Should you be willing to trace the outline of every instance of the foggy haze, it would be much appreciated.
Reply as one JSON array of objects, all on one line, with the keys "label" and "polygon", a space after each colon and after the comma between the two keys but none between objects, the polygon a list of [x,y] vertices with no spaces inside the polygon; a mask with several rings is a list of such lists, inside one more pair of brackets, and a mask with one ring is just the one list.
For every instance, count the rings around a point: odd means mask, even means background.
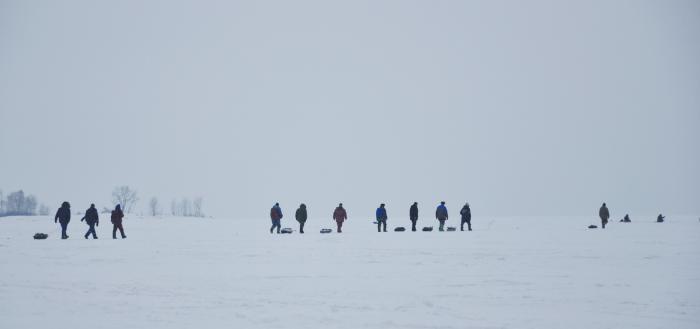
[{"label": "foggy haze", "polygon": [[308,205],[310,218],[330,219],[334,206],[343,201],[350,219],[366,220],[380,203],[387,203],[389,219],[407,219],[410,203],[418,201],[422,218],[431,217],[438,202],[445,199],[453,217],[467,200],[475,217],[497,215],[596,215],[601,202],[608,202],[614,221],[625,214],[700,214],[700,3],[696,1],[246,1],[0,1],[0,188],[6,193],[22,188],[54,209],[64,200],[72,202],[74,212],[86,209],[90,203],[111,207],[110,194],[115,185],[128,185],[139,191],[138,211],[146,212],[149,197],[157,196],[166,213],[173,198],[202,196],[206,214],[235,218],[268,218],[270,206],[279,201],[288,219],[301,201]]}]

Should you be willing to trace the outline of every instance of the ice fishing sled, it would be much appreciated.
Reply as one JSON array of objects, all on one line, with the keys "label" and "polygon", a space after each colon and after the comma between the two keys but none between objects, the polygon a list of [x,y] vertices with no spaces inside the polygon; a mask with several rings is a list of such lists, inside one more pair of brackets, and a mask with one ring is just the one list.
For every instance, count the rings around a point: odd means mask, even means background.
[{"label": "ice fishing sled", "polygon": [[281,231],[282,234],[291,234],[293,232],[292,228],[283,228]]},{"label": "ice fishing sled", "polygon": [[430,227],[423,227],[422,230],[424,232],[429,232],[433,231],[433,227],[432,226]]},{"label": "ice fishing sled", "polygon": [[404,232],[406,229],[403,227],[397,227],[393,230],[396,232]]},{"label": "ice fishing sled", "polygon": [[48,234],[41,233],[37,233],[32,237],[35,239],[46,239],[48,238]]},{"label": "ice fishing sled", "polygon": [[320,233],[324,234],[331,233],[332,231],[332,229],[325,228],[323,229],[322,230],[321,228]]}]

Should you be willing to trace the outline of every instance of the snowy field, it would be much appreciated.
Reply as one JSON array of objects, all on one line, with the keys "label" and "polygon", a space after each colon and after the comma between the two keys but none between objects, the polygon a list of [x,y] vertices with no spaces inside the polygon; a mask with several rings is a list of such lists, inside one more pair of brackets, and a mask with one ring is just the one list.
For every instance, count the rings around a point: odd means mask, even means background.
[{"label": "snowy field", "polygon": [[[597,218],[474,218],[474,232],[411,232],[378,234],[370,221],[352,217],[344,228],[344,234],[318,234],[320,226],[333,227],[331,220],[309,219],[306,235],[269,235],[269,219],[243,220],[126,217],[125,222],[126,240],[111,240],[111,224],[104,219],[98,230],[99,241],[82,239],[87,226],[74,219],[69,228],[70,240],[62,241],[51,217],[0,218],[0,328],[540,328],[700,328],[700,223],[697,217],[668,217],[666,224],[653,223],[654,217],[633,217],[631,225],[614,222],[605,230],[587,230],[586,225],[599,223]],[[31,236],[38,231],[51,234],[48,240],[34,241]],[[408,225],[408,220],[389,219],[389,226]],[[296,227],[286,217],[282,227]],[[420,224],[436,226],[434,222],[423,218]],[[449,226],[457,226],[457,220],[449,220]]]}]

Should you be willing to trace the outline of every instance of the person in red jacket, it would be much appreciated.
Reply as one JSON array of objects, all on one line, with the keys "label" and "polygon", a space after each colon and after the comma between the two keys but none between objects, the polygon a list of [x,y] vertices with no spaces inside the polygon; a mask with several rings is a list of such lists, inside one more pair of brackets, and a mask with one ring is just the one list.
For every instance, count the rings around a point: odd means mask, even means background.
[{"label": "person in red jacket", "polygon": [[283,216],[282,211],[279,205],[279,203],[275,203],[275,205],[271,208],[270,215],[272,223],[272,228],[271,226],[270,230],[271,235],[276,227],[277,230],[277,234],[280,234],[281,226],[281,220]]},{"label": "person in red jacket", "polygon": [[111,221],[113,224],[113,239],[116,239],[116,234],[117,230],[119,230],[123,239],[127,237],[126,236],[123,229],[122,222],[124,215],[121,209],[121,206],[118,204],[112,212],[111,215]]},{"label": "person in red jacket", "polygon": [[333,214],[333,219],[336,221],[337,225],[337,231],[338,233],[342,233],[342,225],[345,220],[347,220],[347,215],[346,211],[343,207],[342,203],[339,204],[339,205],[335,210]]}]

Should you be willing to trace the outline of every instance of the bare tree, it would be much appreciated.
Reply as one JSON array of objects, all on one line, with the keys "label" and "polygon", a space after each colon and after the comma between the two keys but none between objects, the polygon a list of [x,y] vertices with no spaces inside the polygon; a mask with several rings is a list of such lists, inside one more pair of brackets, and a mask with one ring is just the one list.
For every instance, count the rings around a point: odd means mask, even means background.
[{"label": "bare tree", "polygon": [[6,213],[10,215],[21,215],[22,210],[24,207],[25,196],[23,191],[20,190],[15,192],[10,193],[7,197],[6,206]]},{"label": "bare tree", "polygon": [[203,206],[203,199],[200,197],[198,197],[194,199],[193,206],[193,216],[196,217],[204,217],[202,206]]},{"label": "bare tree", "polygon": [[171,213],[173,216],[177,216],[178,214],[179,209],[178,208],[178,204],[176,200],[174,198],[171,203]]},{"label": "bare tree", "polygon": [[22,212],[27,215],[36,215],[36,210],[38,202],[35,196],[33,195],[29,195],[24,200]]},{"label": "bare tree", "polygon": [[22,190],[18,190],[20,191],[13,192],[8,195],[5,200],[1,200],[2,210],[0,211],[0,215],[9,216],[30,216],[36,214],[37,202],[38,204],[36,197],[32,195],[26,195]]},{"label": "bare tree", "polygon": [[44,216],[45,216],[49,215],[49,211],[50,211],[48,206],[47,205],[42,203],[39,207],[39,215]]},{"label": "bare tree", "polygon": [[114,189],[112,193],[112,199],[113,203],[121,205],[122,210],[126,213],[130,212],[138,200],[137,191],[133,190],[128,186],[119,186]]},{"label": "bare tree", "polygon": [[181,211],[181,215],[187,217],[193,216],[192,215],[192,203],[189,199],[185,198],[184,198],[181,203],[180,205]]},{"label": "bare tree", "polygon": [[156,197],[152,197],[150,200],[149,205],[150,214],[153,216],[155,216],[159,215],[160,212],[159,207],[159,203],[157,198]]}]

